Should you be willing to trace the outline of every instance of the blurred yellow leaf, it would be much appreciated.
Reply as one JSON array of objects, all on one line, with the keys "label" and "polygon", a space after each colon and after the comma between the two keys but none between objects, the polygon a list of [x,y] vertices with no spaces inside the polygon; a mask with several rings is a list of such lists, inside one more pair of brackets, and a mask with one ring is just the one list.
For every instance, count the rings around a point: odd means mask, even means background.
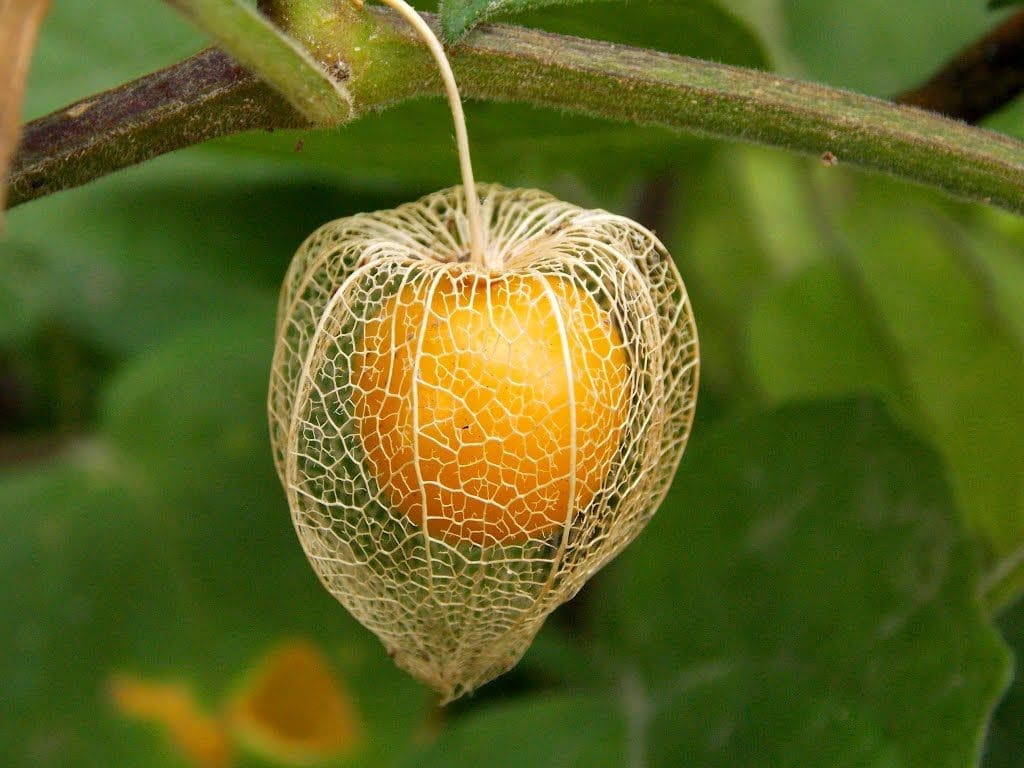
[{"label": "blurred yellow leaf", "polygon": [[233,730],[243,742],[265,757],[288,764],[310,764],[352,752],[362,740],[362,728],[351,697],[331,671],[328,661],[318,649],[307,641],[297,640],[279,645],[255,668],[228,708],[228,720]]},{"label": "blurred yellow leaf", "polygon": [[153,722],[164,727],[173,744],[198,768],[227,768],[233,764],[233,751],[223,724],[201,710],[189,689],[182,684],[152,682],[121,674],[111,681],[111,694],[117,710],[126,716]]}]

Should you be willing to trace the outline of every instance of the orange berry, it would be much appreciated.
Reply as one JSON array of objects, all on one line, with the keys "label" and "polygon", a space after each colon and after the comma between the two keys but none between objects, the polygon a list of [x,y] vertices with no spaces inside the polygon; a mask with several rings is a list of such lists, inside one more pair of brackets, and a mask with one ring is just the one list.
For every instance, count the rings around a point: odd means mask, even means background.
[{"label": "orange berry", "polygon": [[452,544],[507,544],[548,537],[565,526],[590,503],[612,466],[628,409],[628,356],[609,314],[586,292],[561,276],[512,272],[485,276],[451,264],[402,287],[365,326],[353,360],[354,410],[369,470],[393,508],[421,527],[433,538]]}]

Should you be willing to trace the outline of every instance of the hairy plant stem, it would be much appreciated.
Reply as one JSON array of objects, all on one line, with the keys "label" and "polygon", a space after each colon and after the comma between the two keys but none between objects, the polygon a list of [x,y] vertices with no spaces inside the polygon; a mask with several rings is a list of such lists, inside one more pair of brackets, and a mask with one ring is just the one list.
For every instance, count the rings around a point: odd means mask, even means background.
[{"label": "hairy plant stem", "polygon": [[[1014,139],[892,103],[779,76],[655,52],[495,24],[477,28],[449,55],[464,95],[484,99],[528,102],[636,123],[662,125],[700,133],[775,146],[883,172],[945,190],[951,194],[1024,213],[1024,145]],[[30,123],[11,173],[12,204],[78,184],[149,157],[213,137],[255,128],[294,127],[308,123],[286,101],[214,52],[204,52],[178,65]],[[344,3],[309,0],[280,21],[324,66],[342,73],[352,99],[351,119],[416,96],[442,93],[441,81],[425,47],[394,13],[379,8],[359,12]],[[173,94],[163,98],[155,87],[158,81]]]}]

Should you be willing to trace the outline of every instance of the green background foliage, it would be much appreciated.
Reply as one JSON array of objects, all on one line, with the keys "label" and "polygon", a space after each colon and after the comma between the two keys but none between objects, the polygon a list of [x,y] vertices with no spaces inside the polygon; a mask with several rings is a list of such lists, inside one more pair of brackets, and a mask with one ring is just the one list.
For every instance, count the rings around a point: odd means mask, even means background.
[{"label": "green background foliage", "polygon": [[[296,636],[324,650],[362,720],[362,746],[328,764],[380,766],[1024,766],[1024,684],[1009,685],[1012,649],[1024,651],[1024,611],[1014,600],[1024,582],[1014,564],[1024,556],[1024,222],[989,209],[960,204],[904,184],[771,152],[518,105],[470,103],[467,110],[478,176],[512,185],[538,185],[571,201],[637,216],[664,237],[690,290],[701,331],[704,372],[697,424],[676,482],[647,532],[550,621],[517,670],[446,710],[389,662],[379,644],[324,593],[304,560],[271,464],[264,411],[277,285],[301,238],[328,219],[397,204],[457,180],[449,117],[440,100],[408,103],[339,130],[249,135],[211,142],[13,210],[0,249],[0,704],[0,752],[9,766],[189,765],[159,729],[119,716],[106,691],[115,673],[186,682],[213,713],[266,651]],[[847,3],[830,0],[697,0],[586,4],[532,11],[509,21],[791,74],[883,96],[908,88],[1002,17],[976,0]],[[68,0],[54,5],[31,73],[27,118],[188,56],[203,40],[161,3],[132,3],[98,16],[94,2]],[[1010,107],[991,124],[1024,135],[1018,107]],[[265,765],[267,759],[241,749],[238,765]],[[1004,606],[996,624],[984,600]]]}]

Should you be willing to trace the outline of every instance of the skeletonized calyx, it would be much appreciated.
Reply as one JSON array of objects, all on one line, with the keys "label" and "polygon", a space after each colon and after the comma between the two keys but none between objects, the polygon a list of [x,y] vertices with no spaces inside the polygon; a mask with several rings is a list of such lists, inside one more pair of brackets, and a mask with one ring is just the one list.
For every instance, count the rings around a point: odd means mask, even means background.
[{"label": "skeletonized calyx", "polygon": [[296,253],[281,292],[269,400],[270,426],[275,458],[302,546],[324,585],[357,619],[378,635],[397,663],[451,700],[504,672],[520,659],[545,618],[638,534],[664,497],[688,438],[696,397],[698,358],[696,331],[685,289],[668,253],[654,235],[628,218],[572,206],[537,190],[479,186],[488,266],[468,262],[469,230],[463,187],[450,188],[398,208],[329,222],[312,234]]}]

